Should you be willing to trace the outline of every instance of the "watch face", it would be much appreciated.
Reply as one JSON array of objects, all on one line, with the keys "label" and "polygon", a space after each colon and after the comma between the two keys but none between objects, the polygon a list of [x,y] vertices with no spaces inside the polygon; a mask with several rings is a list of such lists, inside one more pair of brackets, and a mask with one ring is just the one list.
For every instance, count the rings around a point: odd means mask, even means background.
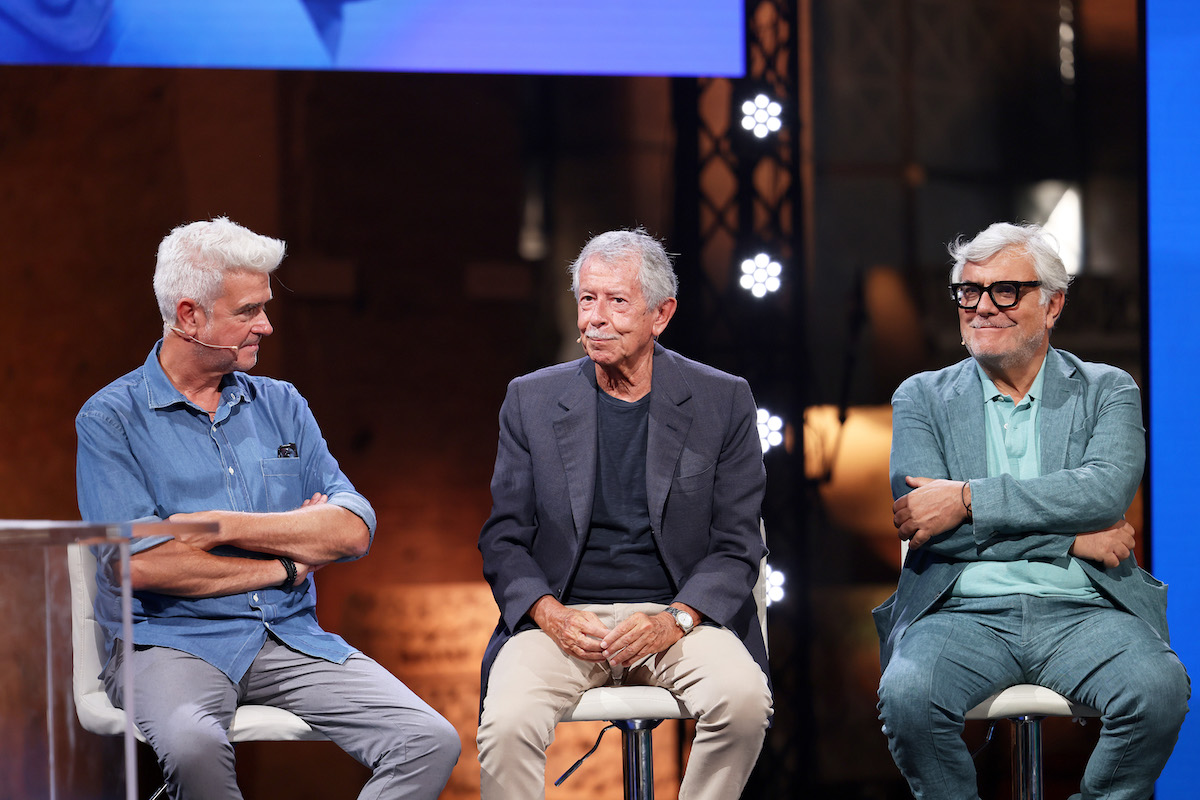
[{"label": "watch face", "polygon": [[680,626],[685,632],[690,631],[694,624],[694,620],[688,612],[670,607],[670,611]]}]

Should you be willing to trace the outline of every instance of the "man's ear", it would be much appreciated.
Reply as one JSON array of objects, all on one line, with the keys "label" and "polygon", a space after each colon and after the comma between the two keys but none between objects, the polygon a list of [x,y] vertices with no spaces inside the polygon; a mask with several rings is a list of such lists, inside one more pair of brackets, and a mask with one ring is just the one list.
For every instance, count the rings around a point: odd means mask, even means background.
[{"label": "man's ear", "polygon": [[664,331],[676,310],[678,301],[674,298],[667,298],[658,308],[655,312],[655,320],[652,328],[655,339]]},{"label": "man's ear", "polygon": [[190,298],[184,297],[179,300],[176,307],[176,326],[193,336],[206,325],[207,318],[201,306]]},{"label": "man's ear", "polygon": [[1047,329],[1052,330],[1056,325],[1065,305],[1065,293],[1060,291],[1055,293],[1047,303]]}]

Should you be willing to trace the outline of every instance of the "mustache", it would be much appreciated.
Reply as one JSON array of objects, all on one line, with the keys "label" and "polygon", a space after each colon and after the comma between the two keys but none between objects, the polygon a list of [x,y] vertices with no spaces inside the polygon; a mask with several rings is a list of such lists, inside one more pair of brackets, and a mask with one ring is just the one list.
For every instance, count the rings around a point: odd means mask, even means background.
[{"label": "mustache", "polygon": [[598,332],[589,331],[584,334],[584,338],[594,341],[601,341],[614,340],[618,338],[615,334],[602,333]]}]

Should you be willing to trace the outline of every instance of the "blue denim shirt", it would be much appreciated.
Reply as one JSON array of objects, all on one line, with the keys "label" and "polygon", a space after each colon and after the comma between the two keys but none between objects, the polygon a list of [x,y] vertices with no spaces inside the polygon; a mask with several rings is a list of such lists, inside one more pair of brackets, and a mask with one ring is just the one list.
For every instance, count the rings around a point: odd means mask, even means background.
[{"label": "blue denim shirt", "polygon": [[[220,403],[213,420],[172,385],[158,362],[161,339],[140,367],[101,390],[86,402],[75,420],[78,437],[77,488],[82,519],[97,522],[164,520],[174,513],[214,510],[261,512],[294,510],[317,491],[363,519],[373,537],[377,520],[369,503],[355,490],[330,453],[306,401],[290,383],[236,372],[222,378]],[[270,633],[297,651],[342,664],[354,650],[342,638],[319,628],[315,612],[315,586],[311,575],[298,586],[288,590],[270,588],[213,598],[191,599],[143,591],[133,593],[134,644],[167,646],[196,655],[224,671],[235,683],[241,679]],[[120,633],[120,595],[100,558],[96,618],[103,627],[111,656],[112,642]],[[219,547],[210,552],[227,557],[265,557],[232,547]],[[135,553],[165,541],[162,537],[137,541],[132,549]]]}]

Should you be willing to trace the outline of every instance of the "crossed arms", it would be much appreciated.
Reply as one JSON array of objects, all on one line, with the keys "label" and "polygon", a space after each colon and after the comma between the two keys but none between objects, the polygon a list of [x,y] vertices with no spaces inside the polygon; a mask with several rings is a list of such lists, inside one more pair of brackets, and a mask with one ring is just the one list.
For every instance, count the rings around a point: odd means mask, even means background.
[{"label": "crossed arms", "polygon": [[[285,511],[261,512],[214,509],[179,513],[177,509],[188,500],[189,488],[178,488],[183,481],[162,478],[171,471],[152,453],[137,451],[117,419],[103,412],[87,411],[76,420],[79,439],[77,470],[81,513],[85,519],[102,521],[125,520],[141,521],[161,519],[220,523],[217,535],[187,533],[135,543],[130,569],[133,589],[187,598],[214,597],[281,586],[289,574],[276,556],[290,558],[296,565],[295,585],[301,585],[310,574],[328,563],[362,557],[370,546],[374,516],[368,504],[349,484],[328,452],[314,420],[306,408],[300,418],[296,441],[302,441],[307,469],[297,478],[296,507]],[[164,491],[152,486],[169,486],[172,499],[156,496]],[[300,490],[309,494],[301,501]]]},{"label": "crossed arms", "polygon": [[1115,372],[1095,389],[1096,397],[1083,420],[1073,420],[1065,467],[1031,479],[1018,480],[1006,475],[994,477],[956,473],[946,465],[964,463],[961,454],[951,452],[947,405],[923,381],[907,380],[893,396],[893,437],[891,475],[894,498],[894,523],[901,538],[914,548],[924,548],[955,560],[1009,560],[1062,557],[1069,554],[1113,567],[1129,556],[1134,544],[1134,530],[1123,518],[1141,478],[1145,455],[1139,392],[1131,377]]}]

